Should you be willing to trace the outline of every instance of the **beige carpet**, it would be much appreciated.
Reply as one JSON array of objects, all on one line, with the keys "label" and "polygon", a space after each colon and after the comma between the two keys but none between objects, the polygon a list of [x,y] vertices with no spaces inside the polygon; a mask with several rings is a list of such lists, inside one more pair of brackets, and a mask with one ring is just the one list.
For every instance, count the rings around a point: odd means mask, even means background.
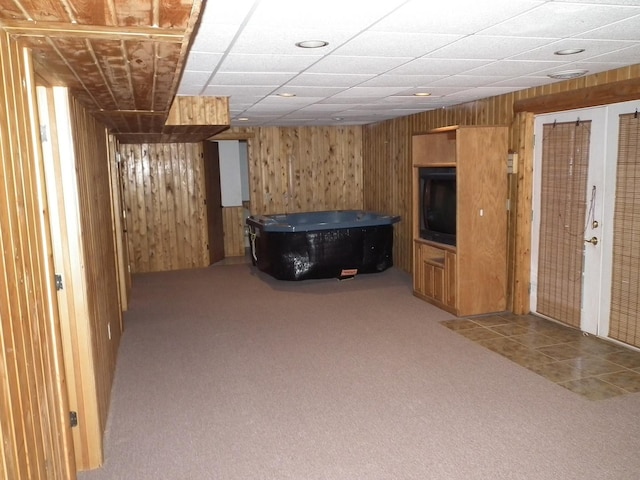
[{"label": "beige carpet", "polygon": [[592,402],[472,342],[438,323],[452,316],[412,296],[409,276],[394,269],[341,282],[332,279],[282,283],[241,264],[197,270],[138,275],[134,279],[131,309],[127,312],[105,441],[106,464],[100,469],[78,475],[81,480],[124,479],[318,480],[473,479],[637,479],[640,471],[640,393]]}]

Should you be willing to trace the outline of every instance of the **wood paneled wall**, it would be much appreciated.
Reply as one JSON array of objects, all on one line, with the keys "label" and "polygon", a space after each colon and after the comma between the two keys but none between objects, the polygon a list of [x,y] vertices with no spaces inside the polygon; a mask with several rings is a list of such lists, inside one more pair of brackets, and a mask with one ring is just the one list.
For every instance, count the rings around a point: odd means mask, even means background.
[{"label": "wood paneled wall", "polygon": [[[107,133],[106,128],[85,110],[72,96],[70,102],[71,126],[74,142],[79,208],[78,212],[81,232],[84,273],[84,285],[74,285],[74,288],[84,288],[88,317],[71,319],[77,327],[77,338],[76,377],[85,381],[81,391],[81,404],[84,408],[84,414],[79,414],[79,423],[81,452],[76,452],[78,469],[89,469],[99,467],[103,462],[102,439],[105,429],[116,362],[116,357],[121,335],[121,308],[115,233],[113,221],[111,179]],[[82,358],[88,343],[90,343],[90,358]],[[84,364],[91,362],[91,368]]]},{"label": "wood paneled wall", "polygon": [[245,242],[244,233],[245,228],[244,217],[244,209],[241,205],[240,207],[226,207],[222,208],[223,216],[224,246],[224,251],[225,257],[236,256],[241,256],[245,255]]},{"label": "wood paneled wall", "polygon": [[[132,273],[207,266],[207,231],[201,144],[120,144],[119,149],[122,163],[123,199],[127,214],[126,223]],[[347,127],[256,128],[242,134],[248,141],[251,213],[256,214],[362,208],[362,126]],[[236,211],[225,211],[225,248],[227,256],[244,254],[242,237],[244,230],[240,208]]]},{"label": "wood paneled wall", "polygon": [[[530,252],[522,245],[529,242],[526,214],[522,216],[523,206],[517,204],[518,199],[526,199],[528,190],[530,203],[531,165],[523,162],[530,162],[533,146],[530,128],[531,118],[524,115],[514,116],[513,105],[519,100],[563,92],[569,95],[571,91],[629,79],[640,78],[640,64],[576,79],[555,83],[464,104],[449,108],[434,110],[372,125],[365,126],[363,134],[365,153],[363,180],[365,186],[364,209],[379,209],[383,204],[386,212],[402,216],[405,221],[397,227],[397,235],[394,247],[394,259],[397,267],[410,272],[412,267],[411,256],[411,229],[407,224],[411,216],[411,210],[410,153],[411,135],[424,132],[434,128],[451,125],[506,125],[510,127],[509,148],[521,154],[519,161],[520,170],[516,178],[510,178],[510,189],[511,207],[509,226],[510,306],[515,298],[525,301],[522,291],[526,286],[522,284],[528,273],[522,271],[529,266],[521,259]],[[518,310],[528,311],[528,299],[526,304],[520,304]]]},{"label": "wood paneled wall", "polygon": [[116,260],[122,230],[115,228],[116,221],[111,206],[116,203],[117,190],[113,190],[105,128],[94,120],[69,94],[65,87],[49,88],[42,86],[37,88],[40,127],[44,134],[41,140],[53,252],[53,261],[56,274],[60,275],[63,287],[58,293],[58,309],[61,319],[60,325],[70,411],[77,412],[79,426],[72,428],[76,468],[84,470],[102,465],[102,439],[105,428],[117,351],[122,331],[121,312],[127,300],[126,278],[128,273],[124,264]]},{"label": "wood paneled wall", "polygon": [[132,273],[148,272],[203,267],[208,265],[207,236],[202,143],[172,143],[168,144],[120,144],[119,149],[122,164],[123,202],[125,207],[129,257]]},{"label": "wood paneled wall", "polygon": [[363,200],[362,165],[362,126],[342,127],[256,128],[253,137],[248,140],[251,210],[251,214],[268,214],[341,209],[361,209]]},{"label": "wood paneled wall", "polygon": [[64,384],[65,378],[52,262],[41,155],[37,148],[38,140],[37,118],[31,56],[0,29],[0,164],[0,245],[2,252],[0,265],[0,477],[15,480],[75,479],[71,433],[68,422],[68,404]]},{"label": "wood paneled wall", "polygon": [[401,221],[394,226],[394,249],[393,254],[394,266],[410,272],[412,261],[412,243],[406,243],[405,239],[412,239],[412,192],[411,186],[412,180],[411,159],[411,143],[410,126],[406,117],[364,127],[364,139],[363,143],[364,155],[363,178],[364,191],[363,198],[363,209],[401,216]]}]

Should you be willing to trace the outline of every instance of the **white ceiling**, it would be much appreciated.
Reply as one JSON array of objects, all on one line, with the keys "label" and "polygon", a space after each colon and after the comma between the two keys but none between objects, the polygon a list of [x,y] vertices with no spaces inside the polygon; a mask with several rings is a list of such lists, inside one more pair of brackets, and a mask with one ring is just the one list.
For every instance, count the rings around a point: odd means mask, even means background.
[{"label": "white ceiling", "polygon": [[[284,126],[366,124],[559,81],[549,78],[548,74],[564,70],[585,69],[589,74],[640,63],[640,0],[384,0],[322,0],[315,2],[300,0],[205,0],[204,13],[189,54],[177,95],[229,96],[233,126]],[[328,46],[317,49],[301,49],[294,44],[304,40],[327,40]],[[554,55],[557,50],[583,47],[585,52],[568,56]],[[416,92],[430,92],[430,97],[415,97]],[[283,93],[296,94],[291,97],[279,97]]]}]

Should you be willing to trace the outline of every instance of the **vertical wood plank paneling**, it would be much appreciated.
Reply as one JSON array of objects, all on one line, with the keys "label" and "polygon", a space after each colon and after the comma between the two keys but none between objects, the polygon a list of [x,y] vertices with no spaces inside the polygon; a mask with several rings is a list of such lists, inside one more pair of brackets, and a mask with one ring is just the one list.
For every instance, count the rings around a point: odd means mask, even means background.
[{"label": "vertical wood plank paneling", "polygon": [[[81,224],[78,220],[79,204],[77,178],[65,172],[75,171],[75,157],[71,132],[68,96],[66,91],[41,88],[39,92],[40,123],[50,132],[50,138],[41,143],[45,161],[45,172],[49,209],[53,221],[51,231],[53,247],[53,256],[56,272],[61,276],[66,287],[58,295],[58,309],[62,318],[61,331],[70,410],[76,411],[80,418],[91,420],[72,430],[75,452],[75,464],[79,468],[90,464],[90,443],[86,441],[87,436],[96,437],[96,401],[93,377],[93,358],[88,349],[80,347],[91,343],[83,341],[90,335],[89,322],[90,315],[84,276],[84,262]],[[79,346],[79,339],[83,340]]]},{"label": "vertical wood plank paneling", "polygon": [[512,297],[512,312],[519,314],[528,313],[530,309],[529,286],[531,255],[531,218],[533,191],[533,173],[534,151],[533,146],[534,114],[524,112],[518,114],[515,120],[513,129],[517,132],[516,136],[518,159],[518,170],[511,198],[513,202],[510,240],[513,245],[513,256],[510,260],[510,273]]},{"label": "vertical wood plank paneling", "polygon": [[242,256],[245,254],[244,235],[244,209],[241,207],[224,207],[223,210],[224,249],[226,257],[235,256]]},{"label": "vertical wood plank paneling", "polygon": [[[71,128],[75,145],[79,211],[82,233],[85,288],[89,317],[77,321],[88,321],[87,336],[78,338],[79,352],[83,352],[82,343],[91,343],[90,353],[93,366],[91,374],[96,384],[89,384],[83,394],[87,395],[87,417],[81,419],[86,431],[85,441],[90,455],[79,468],[84,469],[96,468],[103,463],[102,440],[105,429],[120,337],[121,314],[119,296],[115,232],[113,228],[113,214],[111,196],[111,182],[109,168],[108,138],[106,128],[95,120],[75,99],[70,98]],[[90,359],[79,356],[78,361],[86,364]],[[94,397],[96,402],[95,406],[89,403]]]},{"label": "vertical wood plank paneling", "polygon": [[119,149],[123,163],[124,202],[127,213],[128,241],[132,273],[181,269],[207,266],[208,253],[207,248],[206,209],[204,201],[204,176],[201,144],[175,144],[120,144]]},{"label": "vertical wood plank paneling", "polygon": [[249,141],[251,209],[252,214],[267,214],[340,209],[362,209],[362,126],[350,127],[313,127],[281,128],[273,127],[257,128]]},{"label": "vertical wood plank paneling", "polygon": [[21,49],[17,42],[0,30],[0,172],[0,246],[3,252],[0,262],[0,406],[0,470],[5,478],[19,480],[62,479],[75,478],[70,430],[66,423],[68,405],[64,388],[59,319],[52,277],[53,267],[50,258],[51,251],[41,155],[36,140],[39,136],[33,80],[33,71],[29,54]]}]

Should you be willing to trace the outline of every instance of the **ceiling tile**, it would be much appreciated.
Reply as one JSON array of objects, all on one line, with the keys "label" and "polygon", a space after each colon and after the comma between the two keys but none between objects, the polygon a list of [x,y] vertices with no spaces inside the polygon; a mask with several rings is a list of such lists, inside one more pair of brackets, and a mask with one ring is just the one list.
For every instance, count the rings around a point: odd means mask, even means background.
[{"label": "ceiling tile", "polygon": [[402,57],[419,57],[459,39],[461,35],[430,34],[422,33],[388,32],[365,31],[335,50],[335,55],[352,56],[356,55],[361,56],[394,57],[398,56],[400,51]]},{"label": "ceiling tile", "polygon": [[405,2],[405,0],[386,0],[382,2],[372,2],[368,0],[324,0],[315,4],[298,0],[261,0],[251,18],[249,24],[258,24],[287,29],[294,25],[300,28],[314,28],[322,24],[325,30],[338,29],[345,27],[351,30],[358,30],[366,28],[381,17],[389,13],[399,5]]},{"label": "ceiling tile", "polygon": [[249,86],[249,85],[277,87],[291,79],[295,75],[291,73],[268,73],[264,72],[258,73],[240,72],[242,73],[226,72],[228,73],[220,72],[215,74],[210,83],[217,85],[226,85],[230,86],[239,85]]},{"label": "ceiling tile", "polygon": [[221,72],[268,72],[272,73],[279,72],[290,72],[297,73],[307,68],[322,57],[321,55],[316,56],[310,55],[297,55],[247,54],[228,54],[218,69]]},{"label": "ceiling tile", "polygon": [[420,58],[407,63],[389,72],[389,74],[396,75],[444,75],[446,76],[459,74],[468,70],[492,63],[492,60],[478,59],[448,59]]},{"label": "ceiling tile", "polygon": [[[197,35],[196,36],[191,47],[190,52],[213,53],[223,53],[227,51],[238,31],[238,27],[234,25],[225,25],[217,25],[210,27],[207,34]],[[204,32],[204,27],[200,29]]]},{"label": "ceiling tile", "polygon": [[525,36],[537,37],[564,38],[578,35],[604,25],[622,20],[629,17],[640,13],[640,7],[620,7],[608,5],[586,5],[575,3],[548,2],[516,17],[482,31],[482,35]]},{"label": "ceiling tile", "polygon": [[[608,25],[577,35],[578,38],[599,39],[622,40],[638,41],[640,37],[640,16],[637,15],[630,18],[626,18],[618,22]],[[633,10],[637,12],[637,8]]]},{"label": "ceiling tile", "polygon": [[379,74],[390,70],[413,59],[409,57],[366,57],[332,56],[324,58],[306,70],[311,73],[324,73],[345,74],[351,72],[355,72],[367,74]]},{"label": "ceiling tile", "polygon": [[511,37],[507,38],[500,36],[472,35],[461,39],[425,56],[429,58],[470,59],[490,59],[497,60],[506,58],[541,46],[549,43],[550,39],[546,38],[526,37]]},{"label": "ceiling tile", "polygon": [[357,85],[374,77],[374,74],[365,74],[357,73],[353,74],[345,73],[332,74],[324,73],[302,73],[290,81],[288,85],[297,86],[314,86],[321,87],[326,86],[345,87],[351,87]]},{"label": "ceiling tile", "polygon": [[186,63],[185,70],[191,71],[206,72],[210,75],[217,67],[219,62],[222,58],[222,54],[213,54],[198,52],[192,52],[189,56]]},{"label": "ceiling tile", "polygon": [[559,65],[565,65],[557,62],[529,61],[501,60],[464,72],[464,75],[477,76],[521,76],[536,73],[551,68],[560,68]]},{"label": "ceiling tile", "polygon": [[526,11],[533,7],[542,4],[545,0],[534,0],[530,1],[522,0],[517,1],[509,0],[491,0],[490,9],[487,2],[472,0],[452,0],[436,2],[417,0],[413,0],[408,2],[396,11],[383,19],[370,29],[374,31],[423,32],[450,34],[472,34]]},{"label": "ceiling tile", "polygon": [[[539,48],[511,56],[508,60],[527,60],[531,61],[535,60],[556,61],[572,61],[585,59],[596,56],[613,52],[631,46],[635,45],[639,42],[623,41],[597,40],[575,38],[567,38],[552,42]],[[563,56],[554,55],[554,52],[574,48],[585,48],[584,52],[575,55]]]},{"label": "ceiling tile", "polygon": [[365,87],[375,87],[379,86],[386,87],[393,87],[416,88],[428,85],[435,81],[446,77],[446,75],[400,75],[386,74],[384,75],[379,75],[359,84],[358,86]]}]

